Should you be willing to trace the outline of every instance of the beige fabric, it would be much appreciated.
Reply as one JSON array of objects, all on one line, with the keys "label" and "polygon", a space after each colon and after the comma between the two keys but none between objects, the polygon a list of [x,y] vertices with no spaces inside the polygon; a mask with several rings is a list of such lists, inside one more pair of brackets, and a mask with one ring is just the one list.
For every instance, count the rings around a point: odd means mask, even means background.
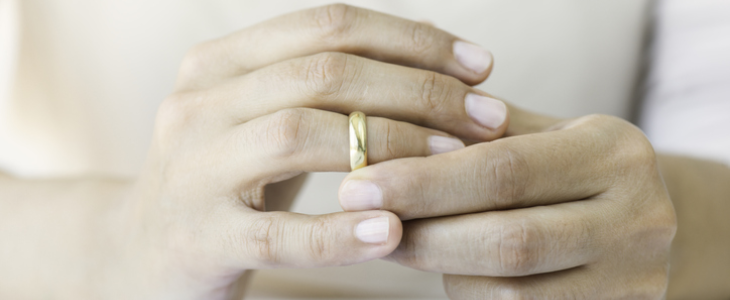
[{"label": "beige fabric", "polygon": [[[142,163],[150,140],[156,106],[171,89],[178,64],[188,48],[198,42],[219,36],[286,12],[323,4],[327,1],[299,1],[209,0],[205,1],[151,0],[94,1],[90,0],[24,0],[21,4],[21,43],[12,96],[0,95],[0,170],[28,177],[50,177],[92,174],[134,177]],[[417,20],[428,19],[438,26],[492,50],[496,63],[490,79],[481,88],[517,104],[543,113],[565,117],[596,113],[604,113],[627,117],[630,106],[629,101],[635,81],[648,0],[571,1],[344,1]],[[410,270],[385,262],[378,261],[351,267],[310,270],[264,270],[254,281],[254,295],[294,295],[316,297],[333,296],[445,297],[439,275]],[[324,213],[339,210],[335,192],[343,174],[317,174],[311,178],[294,209],[301,212]],[[13,66],[2,64],[5,71]]]}]

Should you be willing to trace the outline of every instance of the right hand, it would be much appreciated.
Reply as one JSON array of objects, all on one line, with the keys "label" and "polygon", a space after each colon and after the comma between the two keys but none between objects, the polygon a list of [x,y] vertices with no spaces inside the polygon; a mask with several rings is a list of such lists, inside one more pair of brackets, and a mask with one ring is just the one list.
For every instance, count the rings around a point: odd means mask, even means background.
[{"label": "right hand", "polygon": [[304,172],[323,171],[349,171],[347,114],[358,109],[368,115],[369,162],[373,163],[402,157],[425,156],[464,147],[457,137],[472,140],[492,140],[504,134],[508,121],[505,105],[468,86],[483,81],[491,69],[491,56],[454,36],[427,25],[344,5],[331,5],[286,15],[193,48],[183,62],[175,92],[159,106],[154,137],[144,170],[126,200],[116,265],[107,276],[127,276],[118,281],[117,291],[103,298],[148,299],[222,299],[234,297],[233,285],[245,270],[264,268],[302,268],[353,264],[386,256],[398,246],[402,226],[397,216],[387,211],[342,212],[317,216],[264,211],[264,187]]}]

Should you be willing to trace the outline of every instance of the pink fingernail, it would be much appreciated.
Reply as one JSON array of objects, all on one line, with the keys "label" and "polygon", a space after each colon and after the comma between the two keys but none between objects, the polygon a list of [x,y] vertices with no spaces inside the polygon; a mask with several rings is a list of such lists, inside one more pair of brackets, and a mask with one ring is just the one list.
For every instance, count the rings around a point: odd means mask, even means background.
[{"label": "pink fingernail", "polygon": [[504,123],[507,113],[506,105],[501,101],[491,98],[471,93],[468,93],[465,99],[465,105],[467,113],[474,121],[481,125],[492,129],[496,129]]},{"label": "pink fingernail", "polygon": [[461,140],[454,138],[439,136],[429,136],[428,141],[431,152],[431,154],[437,154],[444,153],[461,149],[465,147],[464,143]]},{"label": "pink fingernail", "polygon": [[356,211],[380,209],[382,206],[382,193],[379,187],[375,184],[369,181],[359,180],[349,180],[342,188],[339,195],[341,206],[346,211]]},{"label": "pink fingernail", "polygon": [[493,58],[491,53],[485,49],[473,44],[461,41],[456,41],[453,45],[453,52],[456,59],[460,64],[478,74],[482,73],[488,69],[492,63]]},{"label": "pink fingernail", "polygon": [[355,234],[358,239],[366,243],[377,244],[382,244],[388,240],[389,232],[389,217],[379,217],[362,221],[356,226],[355,230]]}]

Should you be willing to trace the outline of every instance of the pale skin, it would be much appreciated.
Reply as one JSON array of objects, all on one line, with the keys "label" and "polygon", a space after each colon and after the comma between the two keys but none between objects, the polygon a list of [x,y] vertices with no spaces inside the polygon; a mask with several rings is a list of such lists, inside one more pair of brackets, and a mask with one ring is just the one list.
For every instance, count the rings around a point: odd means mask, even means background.
[{"label": "pale skin", "polygon": [[[89,178],[35,181],[0,175],[0,299],[240,299],[250,270],[265,268],[299,268],[347,265],[382,258],[417,269],[444,273],[444,286],[451,299],[727,299],[730,295],[730,222],[730,170],[722,164],[656,154],[640,130],[617,118],[597,115],[563,121],[529,113],[507,104],[508,112],[497,126],[486,126],[467,111],[467,95],[491,96],[470,86],[487,78],[492,66],[477,72],[454,57],[454,43],[463,40],[431,26],[341,4],[292,13],[193,48],[182,63],[176,89],[160,107],[148,160],[138,179]],[[346,212],[313,217],[284,211],[302,183],[302,173],[317,171],[349,171],[346,114],[357,109],[368,115],[369,167],[350,173],[342,185],[339,198]],[[354,181],[374,183],[380,195],[379,207],[351,206],[345,186]],[[381,232],[357,230],[367,220],[378,220]],[[434,136],[448,139],[450,147],[433,145]]]}]

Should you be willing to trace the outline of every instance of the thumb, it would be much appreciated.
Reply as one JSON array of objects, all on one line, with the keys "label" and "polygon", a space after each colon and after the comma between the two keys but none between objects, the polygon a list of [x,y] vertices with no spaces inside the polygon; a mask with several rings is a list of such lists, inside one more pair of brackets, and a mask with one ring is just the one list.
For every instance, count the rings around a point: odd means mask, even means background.
[{"label": "thumb", "polygon": [[236,231],[242,238],[226,239],[238,243],[227,248],[237,253],[231,253],[232,257],[240,258],[241,267],[248,269],[272,268],[279,267],[302,268],[336,266],[355,264],[387,256],[398,246],[402,235],[402,225],[397,216],[389,211],[342,212],[315,216],[294,213],[293,212],[251,212]]}]

